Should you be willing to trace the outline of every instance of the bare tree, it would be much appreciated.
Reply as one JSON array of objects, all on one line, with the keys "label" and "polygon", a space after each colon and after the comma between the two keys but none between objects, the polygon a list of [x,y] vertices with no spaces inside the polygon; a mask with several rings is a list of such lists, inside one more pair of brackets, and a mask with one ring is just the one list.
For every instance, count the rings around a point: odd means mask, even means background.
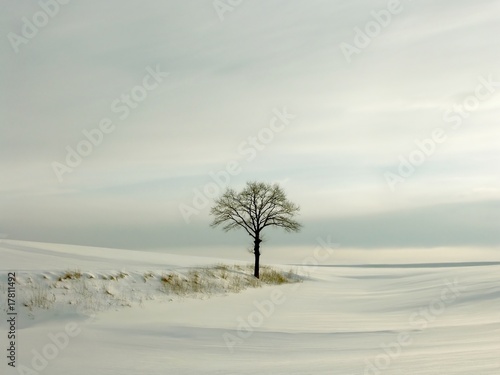
[{"label": "bare tree", "polygon": [[286,196],[282,188],[277,184],[270,184],[254,182],[248,182],[245,188],[239,193],[232,189],[228,188],[222,196],[215,201],[215,206],[211,208],[211,213],[214,217],[211,227],[222,225],[225,232],[237,228],[242,228],[253,238],[255,259],[254,276],[259,279],[259,266],[261,237],[263,229],[270,226],[279,227],[288,232],[298,232],[302,225],[293,219],[300,209],[298,206],[287,200]]}]

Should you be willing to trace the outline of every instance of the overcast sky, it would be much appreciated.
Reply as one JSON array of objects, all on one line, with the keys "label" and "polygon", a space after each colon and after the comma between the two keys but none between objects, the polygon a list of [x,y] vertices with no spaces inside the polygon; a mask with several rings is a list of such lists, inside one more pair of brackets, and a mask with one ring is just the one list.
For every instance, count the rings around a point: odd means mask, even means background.
[{"label": "overcast sky", "polygon": [[304,230],[298,234],[268,233],[271,244],[313,244],[318,236],[332,236],[342,247],[368,247],[499,246],[500,198],[500,44],[500,1],[485,0],[401,1],[240,1],[166,1],[70,1],[66,5],[47,0],[2,2],[1,22],[2,90],[0,132],[0,230],[7,238],[129,248],[150,248],[228,244],[248,241],[244,233],[228,235],[208,227],[214,173],[237,189],[252,180],[280,183],[294,202],[300,205]]}]

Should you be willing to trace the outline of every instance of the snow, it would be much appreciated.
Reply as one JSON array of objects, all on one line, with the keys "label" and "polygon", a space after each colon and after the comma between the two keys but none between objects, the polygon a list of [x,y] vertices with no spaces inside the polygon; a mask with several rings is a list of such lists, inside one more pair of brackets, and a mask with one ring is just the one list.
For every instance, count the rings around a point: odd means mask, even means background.
[{"label": "snow", "polygon": [[[494,257],[486,259],[471,256],[427,263],[418,258],[396,263],[392,262],[339,264],[331,258],[317,266],[307,266],[293,260],[294,268],[307,279],[300,283],[247,289],[238,293],[219,293],[181,297],[160,292],[153,280],[144,280],[144,273],[183,272],[192,268],[220,263],[235,264],[225,253],[218,258],[153,252],[95,248],[58,244],[47,244],[5,240],[0,245],[0,293],[1,301],[0,342],[4,353],[7,346],[6,289],[8,272],[15,271],[18,278],[17,369],[10,368],[4,355],[0,364],[3,374],[277,374],[395,374],[500,375],[500,288],[498,280],[500,264]],[[49,293],[65,302],[48,308],[28,310],[19,303],[36,285],[45,285]],[[68,270],[79,270],[91,289],[83,290],[77,280],[56,281]],[[81,307],[81,296],[92,306]],[[106,290],[119,299],[106,297]],[[283,270],[291,268],[282,261]],[[102,279],[114,275],[116,280]],[[58,337],[59,348],[53,344]]]}]

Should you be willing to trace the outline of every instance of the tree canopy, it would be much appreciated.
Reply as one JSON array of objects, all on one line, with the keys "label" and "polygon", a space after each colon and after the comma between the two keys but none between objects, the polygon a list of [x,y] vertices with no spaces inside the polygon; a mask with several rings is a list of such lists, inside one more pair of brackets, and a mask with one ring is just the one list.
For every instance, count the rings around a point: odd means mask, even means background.
[{"label": "tree canopy", "polygon": [[228,188],[221,197],[216,200],[214,205],[211,210],[211,214],[214,218],[211,224],[212,227],[222,226],[223,231],[228,231],[233,229],[242,228],[254,239],[254,245],[255,263],[254,276],[259,278],[259,265],[261,234],[263,229],[270,226],[281,228],[288,232],[296,232],[300,230],[301,226],[294,218],[298,213],[301,208],[287,199],[284,190],[277,184],[270,184],[259,182],[248,182],[245,188],[240,192],[236,192],[234,189]]}]

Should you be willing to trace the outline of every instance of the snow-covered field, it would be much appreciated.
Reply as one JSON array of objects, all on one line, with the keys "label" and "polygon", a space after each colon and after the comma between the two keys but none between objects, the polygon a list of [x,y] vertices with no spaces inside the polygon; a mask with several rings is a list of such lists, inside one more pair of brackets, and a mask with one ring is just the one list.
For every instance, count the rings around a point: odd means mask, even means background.
[{"label": "snow-covered field", "polygon": [[[241,264],[234,260],[139,251],[119,250],[14,241],[0,242],[0,320],[1,374],[261,374],[427,374],[500,375],[500,261],[471,255],[466,262],[407,262],[403,264],[367,264],[361,258],[350,265],[320,258],[317,266],[310,266],[310,262],[293,262],[293,269],[306,278],[303,282],[246,289],[237,293],[221,292],[183,296],[169,294],[159,288],[159,276],[171,272],[185,273],[192,269],[218,264]],[[16,368],[8,367],[9,355],[8,272],[16,272],[15,296],[16,302],[15,350]],[[47,309],[22,304],[37,299],[47,302]],[[282,263],[281,268],[288,271],[292,266]],[[80,272],[79,276],[72,280],[69,275]]]}]

